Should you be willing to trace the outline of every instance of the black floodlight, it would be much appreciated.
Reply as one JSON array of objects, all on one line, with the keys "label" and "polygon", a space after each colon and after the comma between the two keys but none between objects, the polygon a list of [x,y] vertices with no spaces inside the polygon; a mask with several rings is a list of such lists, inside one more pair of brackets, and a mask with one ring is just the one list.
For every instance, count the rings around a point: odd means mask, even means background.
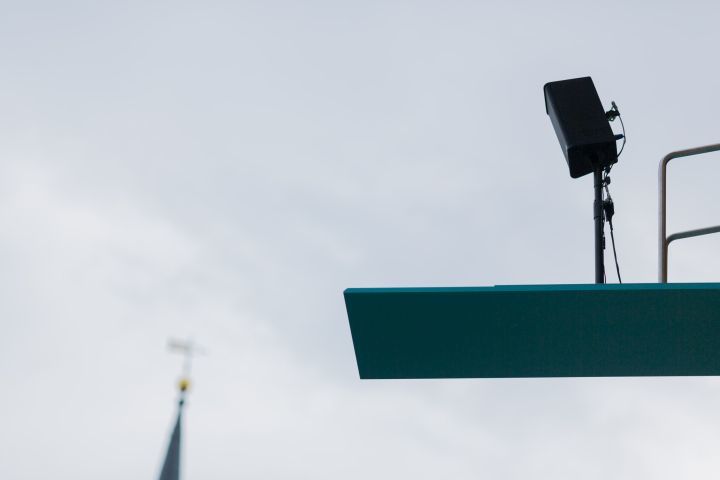
[{"label": "black floodlight", "polygon": [[546,110],[551,120],[569,167],[571,178],[577,178],[609,166],[617,162],[617,153],[616,140],[591,77],[578,78],[547,83],[544,87]]}]

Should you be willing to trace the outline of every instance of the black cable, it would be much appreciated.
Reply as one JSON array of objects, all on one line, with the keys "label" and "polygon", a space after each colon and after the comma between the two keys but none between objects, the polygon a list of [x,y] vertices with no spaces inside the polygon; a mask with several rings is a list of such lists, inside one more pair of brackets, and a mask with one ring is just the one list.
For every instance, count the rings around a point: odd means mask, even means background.
[{"label": "black cable", "polygon": [[624,149],[626,142],[626,134],[624,124],[622,118],[622,116],[618,114],[617,118],[619,118],[621,124],[623,137],[623,142],[621,146],[620,150],[617,155],[618,159]]},{"label": "black cable", "polygon": [[620,273],[618,260],[617,257],[614,236],[613,224],[611,219],[609,219],[608,222],[610,226],[611,240],[616,268],[617,273],[618,277],[619,283],[622,284],[622,281]]},{"label": "black cable", "polygon": [[614,238],[614,230],[612,220],[613,215],[614,217],[614,203],[610,194],[609,189],[610,178],[608,176],[606,172],[603,182],[604,187],[607,197],[603,202],[603,209],[605,214],[604,216],[610,226],[611,240],[618,279],[619,283],[622,284],[622,281],[619,266]]},{"label": "black cable", "polygon": [[[604,231],[605,233],[604,227],[607,216],[606,215],[605,200],[603,197],[602,204],[603,206],[601,216],[602,214],[602,247],[605,251],[605,236]],[[606,167],[602,181],[602,185],[607,193],[607,176],[610,170],[611,165]],[[607,273],[604,263],[603,266],[603,283],[607,284]]]},{"label": "black cable", "polygon": [[[603,252],[606,248],[605,226],[606,217],[607,218],[605,210],[605,199],[603,199],[602,202],[603,207],[601,212],[602,220],[602,246]],[[603,254],[603,283],[607,284],[607,273],[604,262],[604,252]],[[607,174],[609,171],[609,166],[605,172],[605,176],[602,180],[602,184],[607,192],[607,187],[606,180]]]},{"label": "black cable", "polygon": [[[611,240],[613,248],[613,251],[619,283],[622,284],[622,281],[620,273],[615,244],[614,237],[614,233],[612,221],[612,216],[607,220],[610,226],[611,236]],[[623,137],[623,142],[619,152],[617,156],[619,158],[623,151],[626,144],[627,138],[623,120],[621,115],[617,114],[621,124]],[[608,197],[612,203],[612,201],[609,192],[609,190],[606,183],[606,190],[608,194]]]},{"label": "black cable", "polygon": [[[609,174],[612,168],[613,164],[609,164],[604,170],[603,185],[607,198],[603,200],[603,210],[604,214],[603,225],[606,220],[610,226],[611,239],[613,250],[613,254],[619,283],[622,283],[614,237],[614,230],[612,220],[614,213],[614,204],[611,197],[608,186],[610,182]],[[611,109],[605,114],[610,123],[619,117],[622,130],[622,138],[623,142],[620,149],[617,153],[617,158],[619,158],[625,147],[627,139],[623,119],[617,106],[613,100]],[[615,136],[618,140],[620,135]]]},{"label": "black cable", "polygon": [[[619,151],[617,154],[618,159],[623,151],[626,144],[626,133],[623,120],[620,112],[615,102],[613,101],[611,102],[612,106],[611,109],[605,113],[606,117],[609,122],[613,122],[616,118],[620,119],[622,130],[622,135],[615,135],[616,140],[623,139],[623,142]],[[610,167],[608,167],[608,173]]]}]

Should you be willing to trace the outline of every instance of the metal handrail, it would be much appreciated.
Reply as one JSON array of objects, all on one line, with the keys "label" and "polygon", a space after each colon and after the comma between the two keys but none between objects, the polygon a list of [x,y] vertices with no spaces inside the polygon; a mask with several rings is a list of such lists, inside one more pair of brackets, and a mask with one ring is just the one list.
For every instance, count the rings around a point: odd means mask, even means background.
[{"label": "metal handrail", "polygon": [[673,234],[668,237],[666,233],[666,185],[667,165],[671,159],[702,154],[720,150],[720,144],[712,144],[712,145],[677,151],[667,154],[661,161],[659,167],[659,219],[658,238],[659,242],[658,261],[658,279],[659,283],[667,283],[668,267],[668,249],[669,245],[672,241],[684,238],[688,238],[720,232],[720,226],[697,229]]}]

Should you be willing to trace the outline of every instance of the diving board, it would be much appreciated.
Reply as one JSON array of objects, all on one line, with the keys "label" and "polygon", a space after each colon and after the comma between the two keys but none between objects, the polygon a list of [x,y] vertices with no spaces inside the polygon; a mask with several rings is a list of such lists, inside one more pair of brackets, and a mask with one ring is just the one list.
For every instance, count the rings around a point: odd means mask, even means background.
[{"label": "diving board", "polygon": [[697,376],[720,375],[720,283],[697,283],[693,284],[549,285],[440,288],[353,288],[345,290],[344,295],[360,378],[367,379],[571,377],[646,376]]}]

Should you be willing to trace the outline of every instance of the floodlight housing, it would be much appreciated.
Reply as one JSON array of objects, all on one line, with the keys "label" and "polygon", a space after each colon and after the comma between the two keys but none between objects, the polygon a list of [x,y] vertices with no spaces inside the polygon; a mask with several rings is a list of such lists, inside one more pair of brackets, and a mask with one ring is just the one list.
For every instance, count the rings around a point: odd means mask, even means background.
[{"label": "floodlight housing", "polygon": [[544,88],[546,111],[550,118],[569,167],[571,178],[577,178],[611,165],[617,162],[617,151],[616,140],[591,77],[578,78],[547,83]]}]

